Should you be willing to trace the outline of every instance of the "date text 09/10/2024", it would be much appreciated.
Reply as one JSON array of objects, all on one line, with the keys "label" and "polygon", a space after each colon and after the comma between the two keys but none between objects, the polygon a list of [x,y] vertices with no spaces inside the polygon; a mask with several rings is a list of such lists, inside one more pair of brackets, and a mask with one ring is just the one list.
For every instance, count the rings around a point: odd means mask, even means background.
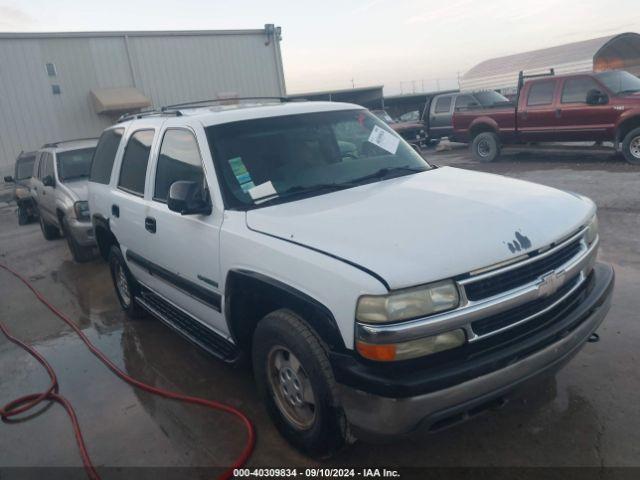
[{"label": "date text 09/10/2024", "polygon": [[360,469],[348,468],[307,468],[303,470],[294,468],[268,468],[246,469],[235,469],[233,474],[235,478],[247,478],[251,477],[268,478],[356,478],[399,478],[400,474],[397,470],[393,470],[384,468],[364,468]]}]

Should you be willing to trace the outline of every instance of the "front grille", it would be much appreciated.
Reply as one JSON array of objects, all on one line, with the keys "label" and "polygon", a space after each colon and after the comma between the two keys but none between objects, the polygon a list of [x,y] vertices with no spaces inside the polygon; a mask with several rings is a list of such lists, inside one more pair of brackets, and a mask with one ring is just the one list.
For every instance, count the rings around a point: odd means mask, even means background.
[{"label": "front grille", "polygon": [[[580,276],[578,275],[568,281],[553,294],[548,297],[535,300],[506,311],[472,322],[471,325],[473,330],[477,335],[482,336],[496,331],[509,326],[534,315],[539,312],[548,308],[565,296],[580,280]],[[574,292],[567,299],[567,301],[580,294],[585,284],[585,283]],[[553,314],[553,310],[547,313]]]},{"label": "front grille", "polygon": [[580,238],[553,253],[536,261],[531,262],[526,265],[474,282],[469,283],[464,286],[467,298],[473,301],[484,299],[516,288],[531,282],[545,274],[565,264],[572,258],[577,255],[581,248]]}]

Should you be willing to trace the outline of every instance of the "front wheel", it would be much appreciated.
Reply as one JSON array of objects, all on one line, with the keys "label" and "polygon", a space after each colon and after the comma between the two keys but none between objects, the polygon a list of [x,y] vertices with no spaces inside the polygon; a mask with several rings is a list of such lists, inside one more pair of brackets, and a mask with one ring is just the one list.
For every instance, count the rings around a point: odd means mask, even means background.
[{"label": "front wheel", "polygon": [[87,262],[93,258],[94,254],[94,249],[90,246],[88,247],[80,245],[73,236],[67,220],[65,217],[62,221],[62,229],[70,251],[74,260],[79,263]]},{"label": "front wheel", "polygon": [[140,318],[144,316],[144,310],[136,303],[135,298],[140,292],[140,287],[128,269],[121,251],[118,246],[113,245],[110,250],[109,257],[109,266],[117,297],[122,308],[130,318]]},{"label": "front wheel", "polygon": [[481,162],[492,162],[500,155],[501,147],[498,135],[492,132],[483,132],[474,137],[471,147],[472,154],[475,159]]},{"label": "front wheel", "polygon": [[29,213],[28,209],[24,206],[19,204],[18,209],[18,224],[22,226],[28,224],[30,219]]},{"label": "front wheel", "polygon": [[45,239],[48,240],[53,240],[59,238],[60,234],[59,230],[56,226],[52,225],[45,221],[42,215],[39,216],[40,226],[41,230]]},{"label": "front wheel", "polygon": [[640,165],[640,128],[637,128],[627,133],[623,140],[622,147],[622,152],[625,158],[628,163],[636,165]]},{"label": "front wheel", "polygon": [[277,310],[264,317],[259,323],[253,337],[253,367],[258,390],[274,423],[282,435],[295,447],[306,454],[319,457],[327,457],[339,450],[350,440],[347,420],[339,404],[334,377],[327,355],[318,338],[302,319],[289,310]]}]

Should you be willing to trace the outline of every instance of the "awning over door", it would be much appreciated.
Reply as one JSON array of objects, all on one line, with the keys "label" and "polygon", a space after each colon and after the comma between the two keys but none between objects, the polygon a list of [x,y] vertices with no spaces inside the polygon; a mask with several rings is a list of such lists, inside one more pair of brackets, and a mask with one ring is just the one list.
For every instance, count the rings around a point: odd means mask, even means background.
[{"label": "awning over door", "polygon": [[90,91],[90,96],[95,110],[97,114],[120,113],[134,111],[147,107],[151,105],[151,101],[134,87],[118,87],[116,88],[111,88],[95,89]]}]

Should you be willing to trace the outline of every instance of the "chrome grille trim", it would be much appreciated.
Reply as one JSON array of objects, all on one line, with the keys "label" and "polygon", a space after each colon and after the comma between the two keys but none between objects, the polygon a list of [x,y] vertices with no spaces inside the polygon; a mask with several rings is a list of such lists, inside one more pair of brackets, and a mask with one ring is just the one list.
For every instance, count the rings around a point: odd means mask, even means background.
[{"label": "chrome grille trim", "polygon": [[[530,259],[470,278],[459,281],[460,305],[454,310],[426,317],[393,324],[367,324],[356,322],[356,338],[368,343],[388,344],[408,341],[460,328],[465,329],[468,342],[474,342],[505,331],[533,319],[557,306],[570,294],[582,286],[595,262],[599,245],[599,237],[588,247],[583,237],[586,231],[582,230],[577,234],[570,237],[560,244]],[[468,300],[464,292],[464,285],[479,278],[485,278],[515,269],[551,254],[580,238],[581,248],[577,254],[563,265],[524,285],[491,297],[476,301]],[[544,277],[552,272],[562,276],[562,281],[558,286],[579,275],[579,280],[569,293],[546,308],[526,318],[513,323],[499,330],[477,335],[471,327],[471,322],[506,311],[542,297]]]},{"label": "chrome grille trim", "polygon": [[[459,281],[460,285],[464,285],[472,283],[514,270],[533,263],[545,258],[566,247],[572,243],[584,237],[585,232],[584,229],[570,237],[561,243],[539,254],[517,263],[511,264],[505,267],[501,268],[484,273]],[[586,250],[586,245],[583,241],[583,251]]]}]

